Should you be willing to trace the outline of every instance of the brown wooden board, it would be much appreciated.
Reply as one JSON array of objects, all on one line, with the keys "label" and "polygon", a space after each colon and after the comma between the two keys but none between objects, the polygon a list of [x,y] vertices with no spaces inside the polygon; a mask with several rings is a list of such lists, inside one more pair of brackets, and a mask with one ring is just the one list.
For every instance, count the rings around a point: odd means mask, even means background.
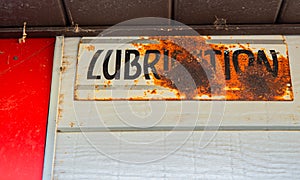
[{"label": "brown wooden board", "polygon": [[0,0],[0,27],[23,27],[23,23],[27,21],[27,26],[66,26],[66,21],[64,15],[64,9],[61,0],[43,0],[35,1],[31,0],[13,1],[8,1]]},{"label": "brown wooden board", "polygon": [[151,0],[153,1],[145,0],[136,1],[128,0],[103,0],[99,1],[95,0],[85,1],[77,1],[65,0],[66,8],[71,24],[76,25],[74,24],[85,25],[111,25],[135,18],[144,17],[162,17],[169,18],[169,12],[171,7],[169,5],[169,1],[165,0]]},{"label": "brown wooden board", "polygon": [[281,0],[267,0],[269,1],[254,0],[248,1],[250,0],[215,0],[211,1],[203,0],[175,0],[175,6],[174,11],[175,17],[174,19],[183,23],[188,24],[242,24],[275,23],[279,9],[281,4]]}]

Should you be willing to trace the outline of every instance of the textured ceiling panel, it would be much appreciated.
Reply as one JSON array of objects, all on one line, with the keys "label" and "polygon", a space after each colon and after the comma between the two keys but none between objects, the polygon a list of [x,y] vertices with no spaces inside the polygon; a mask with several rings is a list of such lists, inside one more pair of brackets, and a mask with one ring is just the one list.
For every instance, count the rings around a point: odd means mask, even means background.
[{"label": "textured ceiling panel", "polygon": [[[0,0],[0,37],[8,37],[17,32],[22,33],[23,22],[27,21],[27,30],[36,34],[43,34],[43,37],[66,34],[70,35],[74,30],[75,24],[78,24],[80,28],[97,29],[95,32],[99,32],[111,25],[131,19],[141,17],[162,17],[174,19],[183,23],[190,25],[195,25],[198,30],[207,34],[228,34],[232,33],[239,34],[248,33],[257,34],[299,34],[300,18],[300,0],[269,0],[265,1],[257,0]],[[73,35],[78,36],[83,34],[83,31],[78,33],[77,28]],[[84,35],[92,35],[94,32],[88,31]],[[145,23],[139,21],[139,25],[149,24],[149,22]],[[158,24],[164,22],[150,22],[151,24]],[[30,36],[34,34],[30,33]]]},{"label": "textured ceiling panel", "polygon": [[111,25],[127,20],[134,18],[143,17],[163,17],[168,18],[170,13],[170,8],[168,0],[110,0],[84,0],[80,1],[70,0],[64,0],[69,17],[69,19],[72,24],[87,25]]},{"label": "textured ceiling panel", "polygon": [[0,27],[9,27],[23,26],[23,22],[26,21],[28,26],[61,26],[65,25],[65,20],[63,8],[62,4],[60,0],[24,0],[20,1],[14,0],[0,0]]},{"label": "textured ceiling panel", "polygon": [[265,1],[259,0],[199,0],[175,0],[175,10],[174,14],[176,20],[186,24],[213,24],[217,18],[222,19],[226,19],[227,24],[241,24],[264,23],[275,23],[281,4],[281,0],[269,0]]},{"label": "textured ceiling panel", "polygon": [[300,21],[300,1],[298,0],[285,0],[282,6],[282,10],[279,18],[279,22],[282,23],[299,23]]}]

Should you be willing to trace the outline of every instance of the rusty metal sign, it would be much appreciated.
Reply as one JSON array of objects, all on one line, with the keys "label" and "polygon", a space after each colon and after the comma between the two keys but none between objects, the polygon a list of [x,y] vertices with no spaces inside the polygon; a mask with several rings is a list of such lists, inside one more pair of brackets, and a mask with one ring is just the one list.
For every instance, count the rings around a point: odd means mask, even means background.
[{"label": "rusty metal sign", "polygon": [[287,47],[283,38],[263,37],[231,36],[215,36],[211,37],[205,36],[186,36],[182,37],[174,36],[160,36],[156,37],[110,37],[82,38],[79,46],[74,95],[74,100],[228,100],[251,101],[293,101],[293,95]]}]

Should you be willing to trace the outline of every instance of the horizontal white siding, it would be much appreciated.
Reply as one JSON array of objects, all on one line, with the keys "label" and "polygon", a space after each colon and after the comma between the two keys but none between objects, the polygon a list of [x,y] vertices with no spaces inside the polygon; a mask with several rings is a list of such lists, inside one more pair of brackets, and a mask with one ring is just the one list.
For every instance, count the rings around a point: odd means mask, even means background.
[{"label": "horizontal white siding", "polygon": [[[89,133],[85,136],[81,133],[59,133],[57,139],[57,144],[55,166],[55,179],[121,179],[144,178],[195,178],[242,179],[300,179],[300,132],[251,132],[243,131],[241,132],[218,132],[214,139],[205,147],[199,147],[199,138],[203,132],[194,132],[194,135],[178,150],[162,159],[149,163],[139,164],[118,162],[103,154],[106,150],[110,149],[109,155],[122,158],[122,156],[126,156],[133,161],[144,160],[143,156],[147,156],[155,158],[164,153],[174,144],[181,144],[177,138],[169,139],[167,143],[159,145],[148,150],[141,145],[133,145],[123,141],[117,144],[111,142],[109,133]],[[132,139],[144,141],[149,138],[149,134],[153,136],[163,136],[164,132],[115,132],[110,135],[122,137],[128,140]],[[92,140],[98,148],[95,149],[87,140]],[[176,137],[180,137],[186,133],[178,131]]]},{"label": "horizontal white siding", "polygon": [[[300,36],[286,36],[286,40],[288,44],[294,95],[294,102],[226,102],[223,121],[212,122],[212,127],[220,122],[221,129],[229,128],[233,131],[220,131],[216,132],[200,131],[193,132],[181,131],[172,131],[172,135],[152,145],[146,144],[141,146],[141,142],[150,142],[154,139],[167,136],[170,131],[136,131],[104,132],[106,126],[116,130],[126,128],[126,125],[121,123],[115,114],[110,102],[97,102],[97,106],[101,107],[101,117],[105,120],[99,124],[97,112],[93,110],[94,104],[83,104],[89,111],[77,107],[73,102],[73,85],[75,76],[77,52],[77,48],[80,38],[65,38],[63,59],[67,65],[61,80],[60,113],[57,121],[58,129],[56,147],[56,154],[54,166],[54,179],[138,179],[143,178],[166,179],[170,178],[179,179],[195,178],[208,179],[300,179],[300,94],[300,65],[299,61],[300,53]],[[165,119],[158,124],[162,127],[172,127],[177,116],[178,106],[175,102],[167,102],[169,109]],[[201,102],[202,112],[197,123],[197,127],[205,127],[211,102]],[[186,111],[181,118],[182,126],[193,124],[195,113]],[[153,162],[138,164],[132,163],[132,161],[143,162],[158,159]],[[114,158],[118,159],[131,161],[127,163],[114,160]],[[142,108],[138,103],[133,108]],[[185,105],[194,105],[187,101]],[[173,152],[176,147],[181,148]],[[208,142],[207,147],[202,145]],[[86,129],[85,133],[79,132]],[[183,141],[188,137],[187,142]]]}]

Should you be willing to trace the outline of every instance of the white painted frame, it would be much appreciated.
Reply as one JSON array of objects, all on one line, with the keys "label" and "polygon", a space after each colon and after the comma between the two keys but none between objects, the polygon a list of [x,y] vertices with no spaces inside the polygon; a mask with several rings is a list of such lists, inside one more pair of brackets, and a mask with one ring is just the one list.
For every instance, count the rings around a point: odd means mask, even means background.
[{"label": "white painted frame", "polygon": [[60,88],[60,81],[61,73],[60,71],[62,55],[63,55],[63,50],[64,38],[65,37],[61,36],[56,37],[54,56],[53,61],[52,79],[51,83],[51,87],[50,100],[48,115],[47,126],[47,131],[45,147],[44,161],[43,172],[43,180],[48,180],[52,179],[54,163],[55,150],[57,125],[56,120],[57,120],[58,110],[58,99]]}]

